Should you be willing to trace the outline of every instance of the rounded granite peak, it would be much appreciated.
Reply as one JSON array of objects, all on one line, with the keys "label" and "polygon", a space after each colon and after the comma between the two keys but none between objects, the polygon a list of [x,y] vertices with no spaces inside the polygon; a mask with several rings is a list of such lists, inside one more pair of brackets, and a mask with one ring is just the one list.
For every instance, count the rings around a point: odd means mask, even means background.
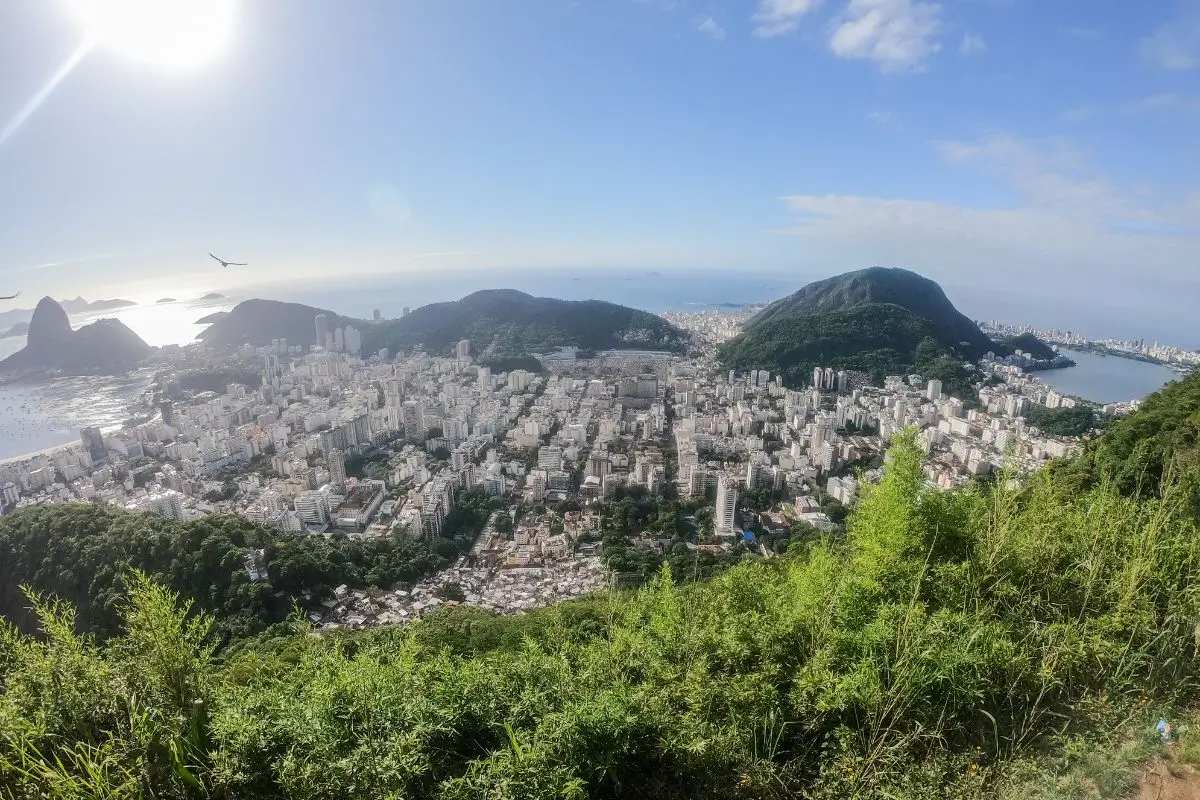
[{"label": "rounded granite peak", "polygon": [[72,330],[68,314],[59,303],[52,298],[47,296],[41,299],[35,309],[29,325],[28,346],[38,347],[46,343],[61,343],[71,339]]}]

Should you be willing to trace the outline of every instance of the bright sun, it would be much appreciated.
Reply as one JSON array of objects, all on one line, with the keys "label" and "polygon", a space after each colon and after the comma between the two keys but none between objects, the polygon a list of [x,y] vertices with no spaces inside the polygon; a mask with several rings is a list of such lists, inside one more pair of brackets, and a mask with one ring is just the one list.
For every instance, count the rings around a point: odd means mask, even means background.
[{"label": "bright sun", "polygon": [[227,44],[232,32],[235,0],[72,0],[72,7],[76,15],[98,42],[132,58],[168,67],[195,67],[212,60]]}]

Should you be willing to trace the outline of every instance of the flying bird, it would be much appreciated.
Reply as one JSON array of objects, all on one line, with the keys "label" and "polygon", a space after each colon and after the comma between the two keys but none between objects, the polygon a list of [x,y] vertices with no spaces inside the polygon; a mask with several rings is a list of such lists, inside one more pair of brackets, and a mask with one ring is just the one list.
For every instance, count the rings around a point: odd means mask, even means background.
[{"label": "flying bird", "polygon": [[14,294],[6,296],[0,296],[0,300],[9,300],[14,299],[20,296],[21,292],[19,291]]},{"label": "flying bird", "polygon": [[221,259],[209,252],[210,257],[220,263],[224,268],[228,268],[230,266],[246,266],[246,263],[235,262],[231,262],[225,261]]}]

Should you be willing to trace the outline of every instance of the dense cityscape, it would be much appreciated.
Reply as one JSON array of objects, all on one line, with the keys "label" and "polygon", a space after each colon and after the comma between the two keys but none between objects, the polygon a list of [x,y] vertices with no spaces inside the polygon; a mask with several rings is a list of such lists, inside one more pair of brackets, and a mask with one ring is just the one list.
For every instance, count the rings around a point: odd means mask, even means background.
[{"label": "dense cityscape", "polygon": [[[1044,433],[1026,419],[1031,408],[1066,409],[1077,404],[1024,372],[1025,356],[983,359],[976,397],[948,397],[939,381],[916,375],[891,375],[877,388],[863,374],[818,367],[806,387],[790,387],[763,369],[741,374],[719,368],[713,346],[735,334],[750,311],[677,313],[663,315],[695,338],[691,355],[625,350],[584,353],[565,347],[539,357],[540,371],[497,371],[473,357],[472,341],[460,340],[453,355],[361,353],[361,334],[351,326],[331,330],[324,314],[315,316],[313,345],[276,340],[269,346],[219,350],[201,344],[163,349],[156,364],[160,377],[152,413],[142,422],[117,431],[83,430],[78,444],[0,465],[0,490],[5,508],[88,500],[180,520],[230,512],[284,532],[412,539],[437,544],[461,497],[491,496],[496,505],[451,566],[411,586],[352,591],[339,586],[309,618],[330,628],[402,623],[448,601],[515,613],[643,578],[602,562],[603,504],[635,491],[691,504],[689,551],[772,557],[794,527],[817,531],[835,529],[865,482],[879,480],[888,442],[904,427],[918,428],[928,484],[947,491],[998,470],[1028,471],[1078,451],[1078,438]],[[634,530],[627,545],[663,557],[671,540]],[[198,386],[231,375],[243,376],[219,391]],[[266,577],[253,552],[246,553],[247,572]]]}]

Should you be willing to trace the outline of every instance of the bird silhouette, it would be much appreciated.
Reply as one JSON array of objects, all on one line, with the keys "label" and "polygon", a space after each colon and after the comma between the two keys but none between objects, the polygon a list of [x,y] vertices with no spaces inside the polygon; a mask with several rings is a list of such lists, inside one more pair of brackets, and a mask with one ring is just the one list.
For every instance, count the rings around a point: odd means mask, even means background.
[{"label": "bird silhouette", "polygon": [[246,266],[246,263],[234,262],[229,262],[219,258],[210,252],[209,253],[210,257],[220,263],[224,268],[228,268],[230,266]]}]

